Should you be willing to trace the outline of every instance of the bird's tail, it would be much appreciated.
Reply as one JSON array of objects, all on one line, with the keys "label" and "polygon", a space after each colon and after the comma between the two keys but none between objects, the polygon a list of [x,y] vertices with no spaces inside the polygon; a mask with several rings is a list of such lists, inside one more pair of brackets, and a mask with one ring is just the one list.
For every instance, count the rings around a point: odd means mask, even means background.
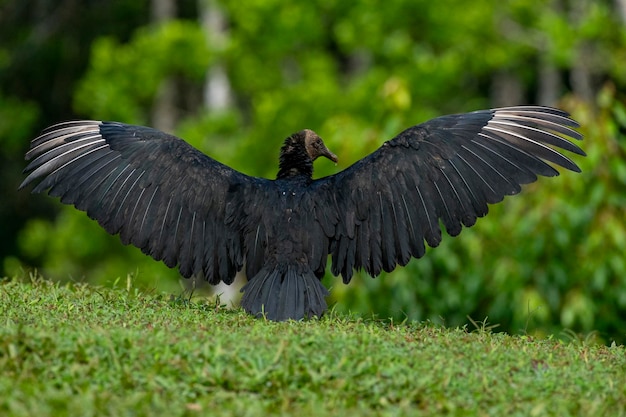
[{"label": "bird's tail", "polygon": [[247,312],[258,317],[263,316],[270,320],[277,321],[282,321],[290,319],[298,320],[315,316],[320,317],[327,308],[325,298],[329,293],[310,269],[304,266],[281,266],[272,267],[264,266],[240,291],[244,293],[240,304]]}]

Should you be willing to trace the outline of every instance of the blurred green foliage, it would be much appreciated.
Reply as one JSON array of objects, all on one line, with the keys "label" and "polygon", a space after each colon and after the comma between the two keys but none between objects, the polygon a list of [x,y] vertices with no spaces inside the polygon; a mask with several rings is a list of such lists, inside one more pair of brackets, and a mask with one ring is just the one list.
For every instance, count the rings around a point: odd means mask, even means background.
[{"label": "blurred green foliage", "polygon": [[101,37],[93,43],[89,69],[79,85],[74,95],[74,103],[79,112],[97,116],[99,120],[126,120],[130,123],[138,123],[146,120],[145,112],[149,109],[162,81],[172,75],[181,75],[197,81],[201,80],[210,62],[210,56],[202,30],[197,24],[186,21],[173,21],[163,26],[139,28],[128,43],[122,44],[113,37]]},{"label": "blurred green foliage", "polygon": [[[215,158],[251,175],[272,177],[276,174],[278,150],[284,137],[301,128],[315,129],[340,158],[339,166],[317,162],[316,176],[329,175],[350,165],[405,128],[441,114],[462,112],[493,106],[499,84],[493,82],[499,73],[513,80],[524,101],[533,104],[541,94],[543,67],[555,73],[559,107],[571,112],[581,125],[587,159],[576,158],[584,174],[565,173],[557,179],[541,179],[517,196],[491,207],[491,214],[456,239],[448,238],[422,259],[374,280],[359,273],[347,287],[337,279],[326,277],[338,308],[397,319],[437,320],[453,326],[467,322],[467,316],[500,324],[501,331],[548,334],[567,328],[586,333],[595,330],[606,340],[626,341],[626,95],[626,30],[611,2],[580,0],[560,2],[546,0],[478,1],[469,4],[461,1],[365,0],[355,2],[315,1],[309,2],[254,0],[243,2],[224,0],[205,3],[222,12],[228,25],[219,42],[204,32],[196,20],[174,20],[158,25],[146,24],[123,36],[95,27],[89,60],[74,90],[68,92],[76,116],[152,125],[151,110],[163,79],[174,78],[191,90],[202,91],[206,70],[219,65],[226,70],[235,104],[226,110],[208,112],[198,98],[196,109],[186,108],[175,132]],[[15,239],[15,253],[3,260],[6,275],[20,274],[20,270],[38,266],[48,278],[110,283],[130,272],[138,283],[173,290],[179,275],[106,234],[82,212],[56,204],[56,216],[32,214]],[[15,155],[15,139],[24,140],[25,132],[35,133],[38,105],[0,92],[0,130],[3,146]],[[0,46],[0,67],[10,65],[11,55]],[[580,74],[586,71],[589,89],[580,87]]]}]

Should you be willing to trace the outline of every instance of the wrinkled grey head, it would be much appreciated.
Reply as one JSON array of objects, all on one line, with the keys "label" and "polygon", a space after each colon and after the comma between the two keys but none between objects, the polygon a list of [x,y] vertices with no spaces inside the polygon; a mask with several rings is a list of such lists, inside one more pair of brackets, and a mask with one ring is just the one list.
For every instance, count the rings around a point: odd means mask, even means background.
[{"label": "wrinkled grey head", "polygon": [[309,156],[314,162],[318,157],[323,156],[327,158],[336,163],[338,160],[337,156],[330,151],[326,146],[321,138],[313,131],[309,129],[305,129],[297,133],[296,135],[300,135],[304,137],[304,142],[306,151]]},{"label": "wrinkled grey head", "polygon": [[309,129],[305,129],[293,134],[286,139],[281,149],[279,161],[279,171],[277,175],[277,179],[299,176],[303,175],[312,178],[313,170],[313,161],[322,155],[334,162],[338,160],[337,156],[328,150],[322,140],[316,133]]}]

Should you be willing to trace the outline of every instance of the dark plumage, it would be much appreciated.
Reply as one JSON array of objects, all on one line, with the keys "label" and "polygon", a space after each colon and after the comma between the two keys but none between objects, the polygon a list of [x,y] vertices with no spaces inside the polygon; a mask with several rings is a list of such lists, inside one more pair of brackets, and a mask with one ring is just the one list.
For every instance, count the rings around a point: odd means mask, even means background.
[{"label": "dark plumage", "polygon": [[560,110],[535,106],[520,106],[444,116],[407,129],[346,170],[324,178],[312,180],[313,162],[319,155],[337,161],[314,131],[304,130],[287,138],[280,152],[279,172],[276,180],[246,176],[210,158],[178,138],[153,129],[114,122],[76,121],[51,126],[32,142],[26,158],[32,161],[24,171],[30,173],[19,188],[39,180],[32,192],[46,191],[85,212],[111,234],[119,234],[123,243],[136,245],[145,253],[171,267],[178,266],[182,276],[201,275],[212,284],[232,282],[236,272],[244,267],[249,281],[243,290],[242,306],[249,313],[274,320],[297,319],[324,314],[328,292],[320,282],[330,253],[333,273],[349,283],[355,269],[362,269],[373,276],[424,255],[424,241],[433,248],[441,242],[440,220],[452,237],[487,213],[488,206],[520,191],[520,184],[534,182],[538,177],[559,175],[553,164],[580,173],[579,166],[553,148],[584,155],[583,151],[565,138],[582,139],[581,135],[573,129],[579,125]]}]

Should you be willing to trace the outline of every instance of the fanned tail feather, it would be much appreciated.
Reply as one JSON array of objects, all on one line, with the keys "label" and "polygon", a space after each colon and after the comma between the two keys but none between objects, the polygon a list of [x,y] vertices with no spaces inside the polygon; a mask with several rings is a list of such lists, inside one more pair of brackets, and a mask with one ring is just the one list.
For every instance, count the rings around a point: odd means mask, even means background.
[{"label": "fanned tail feather", "polygon": [[240,291],[244,293],[240,304],[247,312],[258,317],[264,316],[268,319],[273,321],[298,320],[315,316],[320,317],[327,308],[325,298],[329,293],[320,281],[308,267],[288,266],[280,266],[272,267],[264,266]]}]

